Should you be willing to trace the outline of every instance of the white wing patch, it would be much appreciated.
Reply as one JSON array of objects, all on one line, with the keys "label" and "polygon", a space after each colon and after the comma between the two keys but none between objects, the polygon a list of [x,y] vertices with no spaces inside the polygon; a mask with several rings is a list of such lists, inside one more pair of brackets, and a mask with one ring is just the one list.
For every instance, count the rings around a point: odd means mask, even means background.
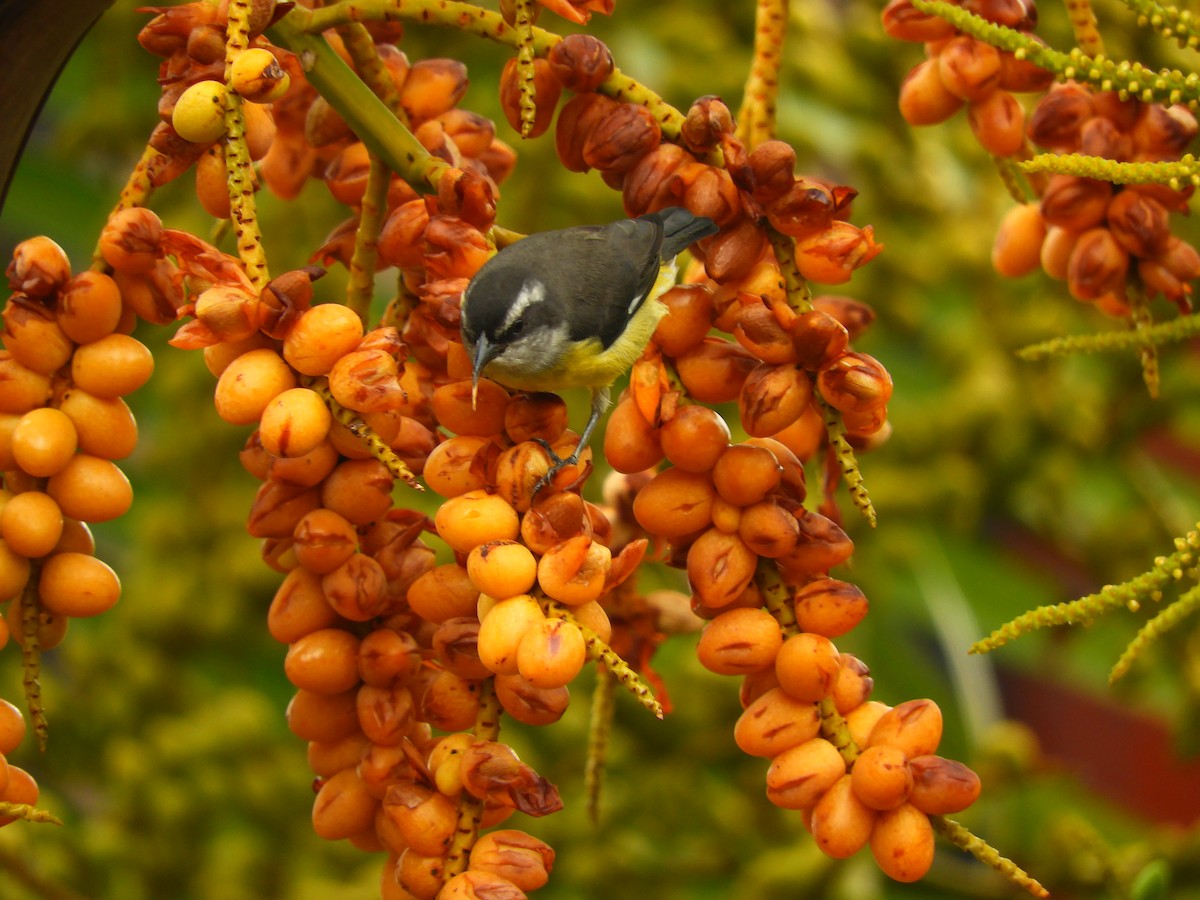
[{"label": "white wing patch", "polygon": [[544,284],[536,279],[529,279],[523,283],[521,288],[508,311],[502,324],[501,333],[508,330],[524,313],[531,305],[546,301],[546,289]]}]

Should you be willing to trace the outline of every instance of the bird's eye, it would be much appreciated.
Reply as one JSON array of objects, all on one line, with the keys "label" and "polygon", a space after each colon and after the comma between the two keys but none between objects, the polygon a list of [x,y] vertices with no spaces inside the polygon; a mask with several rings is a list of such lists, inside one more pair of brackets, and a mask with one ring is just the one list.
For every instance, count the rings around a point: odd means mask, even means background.
[{"label": "bird's eye", "polygon": [[518,319],[511,324],[508,330],[513,337],[519,336],[523,332],[525,325],[524,321],[522,319]]}]

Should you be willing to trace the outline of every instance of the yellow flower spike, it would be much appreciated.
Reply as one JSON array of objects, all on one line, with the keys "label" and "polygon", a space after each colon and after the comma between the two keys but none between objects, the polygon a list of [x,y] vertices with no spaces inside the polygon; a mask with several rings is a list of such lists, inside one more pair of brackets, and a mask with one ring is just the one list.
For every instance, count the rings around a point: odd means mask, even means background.
[{"label": "yellow flower spike", "polygon": [[37,588],[40,576],[40,566],[35,565],[24,590],[19,598],[23,636],[21,647],[22,657],[22,683],[29,715],[40,751],[45,752],[48,737],[48,722],[42,702],[40,678],[41,652],[39,637],[39,620],[41,609]]},{"label": "yellow flower spike", "polygon": [[589,722],[584,778],[585,803],[589,821],[595,826],[599,823],[600,799],[615,706],[614,702],[616,679],[607,667],[601,664],[597,666],[597,677],[593,694]]},{"label": "yellow flower spike", "polygon": [[1200,585],[1185,592],[1182,596],[1144,624],[1135,637],[1127,646],[1110,672],[1108,680],[1111,685],[1124,676],[1152,643],[1174,628],[1200,608]]},{"label": "yellow flower spike", "polygon": [[[150,179],[150,168],[163,154],[148,143],[120,192],[119,199],[112,212],[137,206],[144,206],[149,199],[154,189]],[[97,244],[92,255],[91,271],[106,272],[110,270]]]},{"label": "yellow flower spike", "polygon": [[788,15],[788,3],[784,0],[757,0],[756,9],[754,53],[738,116],[737,136],[749,149],[774,137],[776,128],[776,110],[781,62]]},{"label": "yellow flower spike", "polygon": [[40,809],[28,804],[0,801],[0,816],[9,817],[16,817],[23,820],[35,823],[46,824],[63,825],[62,820],[48,811]]},{"label": "yellow flower spike", "polygon": [[1173,5],[1164,5],[1151,0],[1125,0],[1128,7],[1138,15],[1137,26],[1141,28],[1151,28],[1165,38],[1175,41],[1181,48],[1194,49],[1200,46],[1200,23],[1190,11]]},{"label": "yellow flower spike", "polygon": [[534,61],[535,55],[533,26],[534,0],[514,0],[515,16],[514,26],[517,31],[518,40],[517,51],[517,68],[519,88],[519,101],[521,126],[520,133],[523,138],[530,137],[534,127],[537,111],[535,99],[534,70]]},{"label": "yellow flower spike", "polygon": [[1072,26],[1077,46],[1088,55],[1095,56],[1102,54],[1104,49],[1103,40],[1098,29],[1097,22],[1090,0],[1065,0],[1064,4]]},{"label": "yellow flower spike", "polygon": [[992,632],[989,636],[972,645],[968,652],[975,653],[989,652],[1033,630],[1062,624],[1087,624],[1110,610],[1146,602],[1157,602],[1161,600],[1163,588],[1180,579],[1185,572],[1195,579],[1196,550],[1200,543],[1200,526],[1174,541],[1175,551],[1168,556],[1155,558],[1151,569],[1121,584],[1105,586],[1099,591],[1073,601],[1035,608],[1021,615]]},{"label": "yellow flower spike", "polygon": [[[458,823],[446,857],[446,880],[466,870],[471,850],[477,839],[484,810],[484,801],[463,790],[457,797],[458,813]],[[494,678],[487,678],[479,683],[480,703],[473,732],[478,741],[498,741],[500,730],[499,723],[501,707],[494,688]]]},{"label": "yellow flower spike", "polygon": [[956,847],[969,853],[978,860],[996,871],[1010,883],[1025,890],[1034,897],[1043,898],[1050,896],[1049,891],[1035,879],[1009,859],[1000,855],[998,851],[959,823],[942,815],[933,815],[929,817],[934,829]]},{"label": "yellow flower spike", "polygon": [[[270,280],[257,216],[252,162],[246,140],[241,97],[231,88],[225,92],[225,160],[230,199],[230,207],[238,254],[252,283],[260,289]],[[250,0],[230,0],[226,36],[226,54],[225,77],[229,81],[234,59],[248,48]]]},{"label": "yellow flower spike", "polygon": [[859,756],[860,751],[851,734],[845,719],[837,710],[836,703],[832,697],[828,696],[822,699],[819,704],[819,708],[821,720],[821,736],[830,742],[838,751],[848,768],[852,766]]},{"label": "yellow flower spike", "polygon": [[1030,35],[991,22],[943,0],[913,0],[913,7],[923,13],[940,16],[962,32],[1001,49],[1020,54],[1020,58],[1025,59],[1066,79],[1084,82],[1102,91],[1113,90],[1137,97],[1145,102],[1159,102],[1168,105],[1181,102],[1194,110],[1200,103],[1200,84],[1176,69],[1151,70],[1137,62],[1111,60],[1101,55],[1091,56],[1076,47],[1066,53],[1038,44]]},{"label": "yellow flower spike", "polygon": [[425,490],[409,467],[362,419],[357,413],[344,407],[332,396],[326,377],[302,377],[301,382],[307,387],[315,391],[321,396],[335,419],[349,430],[364,443],[374,457],[383,464],[394,477],[402,481],[411,488],[421,492]]},{"label": "yellow flower spike", "polygon": [[[1157,398],[1159,394],[1160,378],[1157,346],[1151,341],[1144,339],[1138,343],[1138,351],[1144,383],[1151,398]],[[1131,284],[1127,291],[1134,333],[1139,336],[1143,336],[1152,329],[1154,324],[1151,311],[1144,291],[1136,284]]]},{"label": "yellow flower spike", "polygon": [[755,582],[763,596],[765,607],[777,621],[785,638],[798,633],[799,629],[793,606],[790,602],[791,594],[774,561],[760,556],[755,576]]},{"label": "yellow flower spike", "polygon": [[1094,334],[1063,336],[1025,347],[1016,352],[1019,357],[1026,360],[1035,360],[1081,352],[1119,351],[1151,344],[1156,346],[1168,343],[1181,342],[1200,335],[1200,315],[1193,314],[1183,316],[1139,330],[1114,331]]},{"label": "yellow flower spike", "polygon": [[546,615],[565,619],[573,623],[583,635],[588,659],[602,664],[622,686],[632,693],[639,703],[659,719],[664,718],[664,712],[661,704],[628,663],[624,660],[596,633],[578,622],[567,607],[542,595],[536,595]]},{"label": "yellow flower spike", "polygon": [[1176,190],[1188,185],[1200,185],[1200,168],[1193,154],[1186,154],[1178,161],[1140,162],[1121,162],[1101,157],[1078,154],[1063,154],[1043,153],[1016,164],[1025,173],[1068,174],[1105,181],[1115,184],[1164,184]]},{"label": "yellow flower spike", "polygon": [[818,396],[819,405],[823,413],[830,449],[835,455],[839,469],[845,482],[853,504],[872,528],[877,526],[877,516],[860,471],[854,451],[846,437],[840,413]]},{"label": "yellow flower spike", "polygon": [[813,310],[811,289],[799,270],[796,262],[795,239],[778,231],[768,224],[765,229],[781,272],[790,307],[800,315]]}]

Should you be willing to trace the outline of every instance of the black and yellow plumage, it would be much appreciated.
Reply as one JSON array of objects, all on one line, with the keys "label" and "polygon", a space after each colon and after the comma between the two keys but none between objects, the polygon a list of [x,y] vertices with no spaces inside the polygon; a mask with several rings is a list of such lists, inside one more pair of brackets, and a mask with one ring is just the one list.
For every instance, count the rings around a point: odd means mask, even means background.
[{"label": "black and yellow plumage", "polygon": [[533,234],[501,250],[480,269],[463,294],[461,328],[464,344],[472,357],[475,381],[484,375],[511,389],[549,391],[586,386],[592,393],[591,413],[575,454],[567,460],[556,460],[555,469],[575,461],[609,403],[609,386],[632,365],[647,345],[666,308],[656,299],[675,283],[675,257],[694,242],[718,231],[711,220],[674,207],[634,219],[625,219],[601,226],[582,226]]}]

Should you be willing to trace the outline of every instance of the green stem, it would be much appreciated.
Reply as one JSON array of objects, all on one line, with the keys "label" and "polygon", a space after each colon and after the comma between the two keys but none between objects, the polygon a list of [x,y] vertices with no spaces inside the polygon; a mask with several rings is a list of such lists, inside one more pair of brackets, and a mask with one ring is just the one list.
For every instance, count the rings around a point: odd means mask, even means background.
[{"label": "green stem", "polygon": [[[418,191],[433,192],[442,173],[450,168],[449,164],[431,155],[408,129],[342,59],[322,37],[311,34],[313,13],[302,7],[296,7],[271,27],[271,39],[297,55],[308,80],[343,118],[372,154],[377,156]],[[352,20],[346,19],[341,22],[333,21],[317,31]],[[344,4],[322,10],[341,9]]]},{"label": "green stem", "polygon": [[[519,30],[509,24],[497,13],[459,0],[346,0],[313,10],[296,7],[272,28],[272,34],[294,52],[300,53],[308,45],[294,40],[298,36],[308,37],[347,22],[408,20],[430,25],[452,28],[461,33],[476,35],[514,48],[519,46],[521,39]],[[685,116],[648,88],[616,69],[596,90],[621,101],[634,103],[648,109],[660,124],[664,136],[673,141],[679,138]],[[533,26],[532,31],[532,48],[536,56],[543,56],[563,38],[559,35]],[[319,83],[310,76],[310,80],[354,128],[354,123]],[[307,72],[307,59],[300,56]],[[356,133],[365,140],[365,135],[356,129]]]}]

